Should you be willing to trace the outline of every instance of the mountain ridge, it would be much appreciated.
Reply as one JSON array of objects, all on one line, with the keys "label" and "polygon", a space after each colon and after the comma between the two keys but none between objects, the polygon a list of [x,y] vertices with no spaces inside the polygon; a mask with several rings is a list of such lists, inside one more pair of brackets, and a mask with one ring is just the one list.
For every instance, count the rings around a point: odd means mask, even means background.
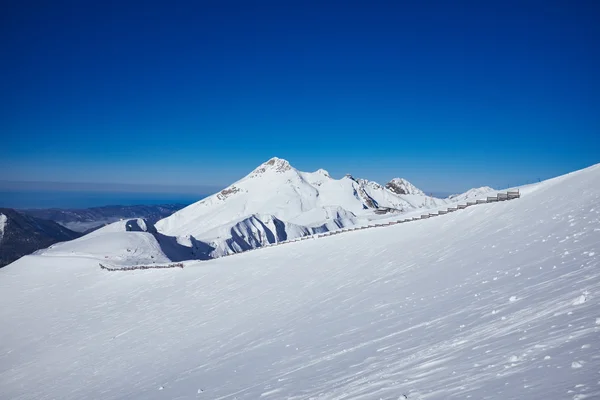
[{"label": "mountain ridge", "polygon": [[0,267],[10,264],[21,257],[59,242],[69,241],[78,238],[81,234],[71,230],[53,221],[43,219],[24,214],[9,208],[0,208]]},{"label": "mountain ridge", "polygon": [[[268,216],[284,223],[294,224],[301,220],[303,229],[293,229],[294,235],[303,232],[310,232],[314,228],[326,229],[330,226],[340,227],[367,221],[375,215],[374,210],[384,209],[390,212],[400,212],[420,208],[428,208],[445,204],[447,200],[430,197],[404,179],[395,181],[407,195],[400,195],[376,182],[357,178],[347,175],[341,179],[333,179],[325,169],[308,172],[299,171],[284,159],[274,157],[255,168],[247,175],[218,192],[187,207],[157,222],[156,227],[161,233],[171,236],[185,236],[190,235],[209,244],[215,248],[224,248],[222,241],[230,243],[233,236],[238,234],[230,229],[251,216],[256,215]],[[333,219],[326,210],[340,209]],[[251,235],[241,235],[249,240],[248,245],[255,241]],[[220,230],[222,232],[215,237],[213,233]],[[276,235],[266,236],[276,238]]]}]

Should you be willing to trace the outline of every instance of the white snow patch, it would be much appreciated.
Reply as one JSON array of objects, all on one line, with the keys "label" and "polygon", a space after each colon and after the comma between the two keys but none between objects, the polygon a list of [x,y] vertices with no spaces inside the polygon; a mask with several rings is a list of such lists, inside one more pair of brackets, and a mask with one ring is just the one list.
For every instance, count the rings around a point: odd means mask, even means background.
[{"label": "white snow patch", "polygon": [[583,304],[587,301],[587,297],[586,294],[583,294],[579,296],[574,300],[573,300],[572,304],[575,305],[579,305]]},{"label": "white snow patch", "polygon": [[576,369],[582,368],[583,366],[583,362],[581,361],[575,361],[571,363],[571,368]]},{"label": "white snow patch", "polygon": [[1,213],[0,214],[0,243],[2,240],[4,235],[5,229],[6,224],[8,219],[7,216]]}]

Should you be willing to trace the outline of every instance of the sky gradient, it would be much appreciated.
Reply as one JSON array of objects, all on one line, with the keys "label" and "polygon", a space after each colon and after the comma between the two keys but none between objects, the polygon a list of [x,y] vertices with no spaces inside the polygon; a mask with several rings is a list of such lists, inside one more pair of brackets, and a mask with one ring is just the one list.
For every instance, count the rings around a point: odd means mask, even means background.
[{"label": "sky gradient", "polygon": [[322,167],[338,178],[347,173],[384,183],[395,176],[404,177],[428,192],[456,192],[483,185],[501,188],[548,178],[600,162],[600,3],[591,1],[417,1],[413,2],[243,1],[37,1],[26,2],[9,0],[0,18],[0,38],[4,56],[0,66],[0,130],[2,137],[0,180],[160,185],[226,186],[273,156],[288,159],[297,169],[311,171]]}]

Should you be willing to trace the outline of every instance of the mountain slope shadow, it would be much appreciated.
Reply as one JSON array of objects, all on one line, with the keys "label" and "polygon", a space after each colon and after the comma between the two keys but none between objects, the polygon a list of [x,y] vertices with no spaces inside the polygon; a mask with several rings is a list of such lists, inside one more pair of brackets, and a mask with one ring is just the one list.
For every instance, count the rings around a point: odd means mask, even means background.
[{"label": "mountain slope shadow", "polygon": [[171,261],[178,262],[189,260],[208,260],[212,258],[210,254],[215,248],[190,236],[192,246],[190,247],[178,243],[176,238],[159,233],[153,233],[153,235],[156,239],[163,252]]}]

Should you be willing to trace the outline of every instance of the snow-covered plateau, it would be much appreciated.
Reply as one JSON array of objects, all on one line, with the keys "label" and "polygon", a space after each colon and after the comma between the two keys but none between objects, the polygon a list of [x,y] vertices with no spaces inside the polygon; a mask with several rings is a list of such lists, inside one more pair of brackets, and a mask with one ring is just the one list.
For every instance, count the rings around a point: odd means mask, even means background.
[{"label": "snow-covered plateau", "polygon": [[[236,228],[239,235],[257,225],[299,232],[320,219],[361,221],[369,198],[380,207],[404,208],[405,215],[421,212],[406,204],[446,206],[451,200],[407,200],[350,178],[334,181],[324,172],[292,174],[285,164],[276,162],[273,171],[257,169],[248,177],[216,195],[180,211],[156,224],[157,232],[143,221],[126,221],[16,261],[0,271],[0,399],[404,399],[600,399],[600,164],[557,178],[520,188],[521,199],[480,205],[430,219],[297,242],[205,261],[186,261],[184,268],[110,272],[98,267],[108,256],[125,263],[149,256],[174,260],[166,254],[202,250],[204,236],[219,236],[223,220],[238,223],[256,217]],[[272,203],[252,203],[250,180],[256,179]],[[280,175],[293,182],[274,193],[265,183]],[[281,199],[294,199],[295,204],[277,210]],[[345,195],[347,188],[356,189],[356,202]],[[221,199],[232,198],[231,206],[219,206]],[[289,196],[296,189],[302,196]],[[114,243],[104,243],[112,234]]]}]

